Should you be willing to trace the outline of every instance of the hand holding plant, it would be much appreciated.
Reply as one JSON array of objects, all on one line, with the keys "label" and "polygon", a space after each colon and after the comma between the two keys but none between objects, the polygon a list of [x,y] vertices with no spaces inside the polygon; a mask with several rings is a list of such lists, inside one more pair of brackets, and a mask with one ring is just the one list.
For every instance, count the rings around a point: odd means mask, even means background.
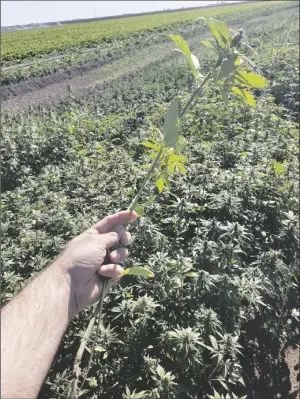
[{"label": "hand holding plant", "polygon": [[[131,239],[130,233],[125,231],[124,225],[127,221],[129,217],[129,211],[123,211],[106,217],[97,223],[89,229],[73,239],[67,246],[57,262],[71,290],[71,295],[70,320],[87,306],[92,304],[98,300],[103,288],[103,280],[100,275],[109,278],[106,291],[114,284],[118,281],[120,276],[123,272],[123,268],[115,263],[122,262],[127,258],[128,252],[124,247],[130,243]],[[102,265],[105,259],[108,250],[116,244],[118,242],[123,246],[109,253],[111,264]],[[135,220],[136,214],[131,212],[130,221]]]},{"label": "hand holding plant", "polygon": [[[200,64],[198,58],[192,53],[186,41],[179,36],[173,34],[169,35],[176,45],[176,50],[184,55],[194,76],[196,87],[185,103],[178,97],[174,98],[167,110],[162,133],[159,128],[153,128],[149,139],[140,144],[151,150],[148,156],[149,163],[142,166],[147,171],[137,193],[128,208],[128,218],[124,221],[125,227],[131,217],[133,211],[140,207],[139,201],[147,185],[154,180],[159,193],[166,189],[171,189],[170,178],[179,172],[184,174],[186,170],[184,165],[189,160],[181,152],[186,141],[179,133],[182,125],[182,121],[187,111],[201,94],[207,83],[211,82],[211,89],[220,93],[227,106],[229,102],[229,93],[241,99],[246,105],[255,106],[255,100],[251,92],[253,88],[260,89],[266,87],[267,83],[261,75],[251,71],[259,71],[257,67],[246,57],[241,54],[239,50],[243,44],[244,32],[242,28],[237,32],[230,31],[225,23],[212,19],[200,18],[205,20],[213,36],[213,41],[202,41],[203,45],[215,52],[216,56],[215,63],[205,77],[200,72]],[[104,279],[102,291],[99,302],[83,338],[75,360],[73,372],[74,376],[68,395],[72,398],[82,394],[78,391],[78,384],[81,372],[79,367],[85,346],[91,334],[92,329],[98,315],[97,337],[100,325],[103,301],[108,280]],[[146,277],[154,277],[153,273],[146,268],[140,266],[124,270],[123,275],[130,274]],[[81,387],[82,387],[87,376],[93,356],[95,340],[91,350],[91,357]],[[108,240],[110,245],[114,240]],[[95,289],[99,296],[99,289]]]}]

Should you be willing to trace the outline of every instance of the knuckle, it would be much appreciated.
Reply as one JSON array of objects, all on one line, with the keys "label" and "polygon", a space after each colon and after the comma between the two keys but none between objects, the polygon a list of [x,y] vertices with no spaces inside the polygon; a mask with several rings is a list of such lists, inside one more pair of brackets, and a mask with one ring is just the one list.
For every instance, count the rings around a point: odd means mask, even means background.
[{"label": "knuckle", "polygon": [[105,257],[106,255],[106,250],[102,245],[99,249],[99,252],[102,257]]},{"label": "knuckle", "polygon": [[116,239],[117,240],[118,239],[118,235],[117,232],[113,232],[115,231],[111,232],[110,231],[110,235],[112,239]]}]

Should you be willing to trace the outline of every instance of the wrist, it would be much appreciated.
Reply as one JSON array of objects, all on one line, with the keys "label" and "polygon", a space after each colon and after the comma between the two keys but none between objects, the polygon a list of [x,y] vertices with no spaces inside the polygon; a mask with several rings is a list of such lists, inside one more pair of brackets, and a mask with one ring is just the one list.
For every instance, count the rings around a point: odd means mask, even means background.
[{"label": "wrist", "polygon": [[78,313],[78,308],[76,302],[75,290],[74,283],[69,272],[70,268],[70,262],[62,254],[55,262],[48,267],[47,271],[50,279],[57,288],[59,299],[68,305],[68,322],[69,324]]}]

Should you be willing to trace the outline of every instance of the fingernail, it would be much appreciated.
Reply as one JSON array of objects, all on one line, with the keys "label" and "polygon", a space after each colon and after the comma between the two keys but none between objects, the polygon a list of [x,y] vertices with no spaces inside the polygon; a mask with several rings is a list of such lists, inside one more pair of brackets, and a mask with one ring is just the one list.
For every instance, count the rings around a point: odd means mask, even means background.
[{"label": "fingernail", "polygon": [[102,265],[101,267],[100,265],[100,271],[103,272],[107,272],[108,271],[108,267],[106,265]]}]

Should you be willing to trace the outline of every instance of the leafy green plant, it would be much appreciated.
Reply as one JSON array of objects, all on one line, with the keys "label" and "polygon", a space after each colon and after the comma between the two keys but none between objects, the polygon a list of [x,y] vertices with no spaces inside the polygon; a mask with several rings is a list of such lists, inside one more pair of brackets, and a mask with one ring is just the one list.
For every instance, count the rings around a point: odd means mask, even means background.
[{"label": "leafy green plant", "polygon": [[[249,107],[229,92],[229,108],[225,105],[221,95],[207,86],[183,118],[180,133],[188,143],[179,153],[187,157],[186,172],[169,179],[171,191],[166,186],[159,196],[154,177],[141,196],[136,210],[144,215],[131,227],[135,237],[127,267],[146,265],[156,276],[152,279],[126,277],[104,298],[103,317],[98,337],[94,328],[81,361],[86,371],[92,343],[96,338],[95,353],[82,394],[84,398],[119,398],[126,394],[126,385],[131,394],[157,397],[156,370],[158,365],[175,377],[176,388],[168,395],[185,399],[214,396],[221,397],[244,396],[248,398],[288,396],[290,388],[284,354],[285,348],[299,342],[299,326],[297,319],[299,230],[298,211],[299,177],[297,106],[292,99],[297,97],[297,64],[299,26],[294,1],[292,7],[282,7],[281,12],[236,16],[229,25],[246,28],[247,42],[255,51],[242,45],[241,49],[259,65],[270,85],[263,91],[254,88],[256,107]],[[105,87],[94,88],[88,95],[49,107],[31,107],[20,112],[2,110],[2,192],[1,196],[2,236],[1,260],[3,264],[1,286],[3,305],[16,294],[25,281],[40,270],[61,251],[64,244],[102,216],[114,212],[130,203],[147,172],[141,165],[153,162],[146,156],[153,151],[139,144],[143,141],[161,140],[160,135],[151,125],[163,126],[166,105],[180,94],[184,105],[187,101],[186,91],[195,88],[194,76],[184,58],[174,52],[174,56]],[[68,328],[39,398],[65,398],[73,361],[91,315],[89,309],[81,313]],[[178,341],[164,341],[166,332],[184,331],[189,327],[198,335],[199,342],[213,349],[210,336],[215,337],[222,358],[212,377],[208,378],[217,365],[218,356],[201,344],[183,368],[183,352],[177,353],[172,348]],[[194,38],[186,35],[192,53],[199,55],[200,71],[204,76],[212,66],[215,52],[198,43],[202,37],[202,22],[198,20]],[[235,352],[229,341],[236,336],[243,356]],[[276,162],[284,165],[284,173],[275,173]],[[118,180],[113,172],[118,164]],[[217,332],[229,338],[224,342]],[[23,228],[15,229],[16,220]],[[256,303],[257,298],[268,306]],[[239,380],[242,375],[245,387]]]},{"label": "leafy green plant", "polygon": [[[242,98],[247,105],[254,106],[255,102],[250,90],[256,88],[263,88],[267,86],[265,79],[257,73],[247,71],[242,64],[246,62],[248,66],[258,69],[248,58],[241,56],[239,52],[243,39],[243,29],[235,33],[230,32],[226,24],[217,20],[201,18],[207,22],[215,42],[203,41],[204,45],[212,49],[218,56],[214,66],[205,77],[199,72],[200,64],[198,58],[192,53],[186,41],[179,36],[173,34],[169,35],[176,45],[178,51],[184,55],[190,67],[196,82],[196,87],[184,105],[179,98],[175,98],[167,110],[164,122],[163,134],[157,127],[154,132],[160,137],[160,141],[154,138],[140,143],[152,151],[148,157],[153,162],[143,165],[147,172],[136,195],[129,206],[130,215],[136,209],[139,200],[146,186],[154,179],[159,193],[166,188],[170,189],[169,179],[178,171],[182,173],[186,172],[184,165],[187,161],[186,157],[179,154],[184,144],[184,139],[179,134],[183,118],[195,100],[202,92],[207,82],[212,79],[213,87],[220,91],[226,104],[228,104],[228,90]],[[88,340],[97,317],[98,321],[96,336],[98,336],[100,327],[104,296],[106,291],[107,279],[104,279],[102,291],[100,298],[77,353],[74,365],[74,376],[68,396],[77,398],[78,384],[80,376],[80,363]],[[123,275],[133,275],[147,277],[154,277],[153,273],[146,268],[139,266],[126,269]],[[90,360],[82,384],[83,386],[93,358],[96,340],[92,344]]]}]

